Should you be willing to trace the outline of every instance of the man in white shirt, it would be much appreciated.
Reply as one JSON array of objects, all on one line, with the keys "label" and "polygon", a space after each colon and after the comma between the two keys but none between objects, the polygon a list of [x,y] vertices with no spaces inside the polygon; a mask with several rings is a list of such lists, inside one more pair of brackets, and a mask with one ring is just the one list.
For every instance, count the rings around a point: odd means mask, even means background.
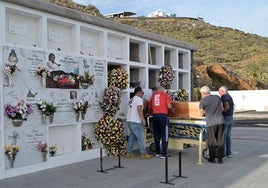
[{"label": "man in white shirt", "polygon": [[135,96],[134,97],[130,99],[128,106],[127,119],[127,124],[129,131],[128,144],[126,157],[129,158],[133,158],[135,157],[133,153],[133,146],[135,138],[136,138],[139,146],[139,150],[141,154],[141,159],[148,159],[152,157],[153,156],[149,155],[145,149],[144,144],[144,129],[143,127],[146,123],[143,113],[143,102],[142,95],[143,97],[143,92],[141,87],[137,87],[134,91]]}]

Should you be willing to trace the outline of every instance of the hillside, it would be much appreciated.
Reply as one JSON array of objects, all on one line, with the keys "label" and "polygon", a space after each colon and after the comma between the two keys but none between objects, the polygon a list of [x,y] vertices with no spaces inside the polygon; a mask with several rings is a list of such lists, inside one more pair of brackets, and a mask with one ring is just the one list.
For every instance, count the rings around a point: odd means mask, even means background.
[{"label": "hillside", "polygon": [[[219,27],[209,24],[202,20],[193,18],[158,18],[135,17],[133,18],[117,18],[111,20],[118,23],[128,25],[143,30],[155,33],[179,40],[192,43],[198,46],[198,50],[194,53],[194,64],[193,64],[195,75],[198,75],[200,79],[197,81],[198,86],[206,84],[213,87],[219,87],[223,79],[222,75],[232,74],[242,85],[233,84],[233,81],[226,77],[224,82],[227,86],[232,85],[231,89],[268,89],[268,38],[259,36],[254,34],[249,34],[235,29],[224,27]],[[43,0],[97,16],[104,17],[94,5],[90,5],[86,6],[73,3],[72,0]],[[213,66],[218,67],[219,64],[222,68],[214,69],[213,75],[208,71],[213,69]],[[245,85],[242,83],[247,83],[250,85]]]},{"label": "hillside", "polygon": [[[246,82],[253,83],[252,87],[245,86],[231,87],[233,89],[264,89],[268,88],[266,84],[268,81],[268,38],[263,37],[253,34],[248,34],[238,30],[225,27],[217,27],[198,19],[190,18],[150,18],[138,17],[136,18],[121,18],[113,19],[115,22],[132,26],[140,29],[159,34],[175,39],[192,43],[198,46],[198,50],[194,54],[194,64],[193,66],[197,75],[201,76],[202,80],[199,80],[199,85],[207,84],[214,87],[219,87],[220,81],[215,81],[219,84],[212,83],[212,80],[220,78],[220,76],[212,79],[207,71],[200,71],[201,65],[207,65],[208,67],[219,64],[230,72]],[[257,81],[264,82],[259,84]],[[219,74],[223,74],[220,71]]]}]

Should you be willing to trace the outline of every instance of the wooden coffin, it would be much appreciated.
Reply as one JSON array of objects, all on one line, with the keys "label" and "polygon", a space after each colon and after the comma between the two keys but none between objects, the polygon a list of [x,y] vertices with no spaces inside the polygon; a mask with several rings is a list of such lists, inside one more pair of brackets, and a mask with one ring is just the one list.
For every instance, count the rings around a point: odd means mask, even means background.
[{"label": "wooden coffin", "polygon": [[199,105],[199,102],[191,102],[187,101],[187,102],[174,101],[173,100],[172,105],[175,110],[174,112],[169,112],[168,116],[171,118],[188,119],[200,119],[204,118],[200,115]]}]

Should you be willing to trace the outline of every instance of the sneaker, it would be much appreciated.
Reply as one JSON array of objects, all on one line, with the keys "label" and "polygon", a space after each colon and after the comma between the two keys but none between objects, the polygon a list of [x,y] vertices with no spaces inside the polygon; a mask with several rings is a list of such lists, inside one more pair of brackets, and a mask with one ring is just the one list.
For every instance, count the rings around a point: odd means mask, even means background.
[{"label": "sneaker", "polygon": [[218,162],[219,164],[223,164],[223,160],[221,159],[219,159]]},{"label": "sneaker", "polygon": [[148,154],[141,154],[140,158],[143,159],[148,159],[152,158],[152,155]]},{"label": "sneaker", "polygon": [[159,154],[155,154],[156,157],[159,157],[161,155]]},{"label": "sneaker", "polygon": [[225,156],[228,158],[232,158],[232,157],[231,153],[230,155]]},{"label": "sneaker", "polygon": [[167,157],[172,157],[169,155],[164,155],[166,156],[161,155],[161,157],[159,158],[164,159]]},{"label": "sneaker", "polygon": [[135,158],[135,155],[131,153],[127,153],[126,156],[126,158]]}]

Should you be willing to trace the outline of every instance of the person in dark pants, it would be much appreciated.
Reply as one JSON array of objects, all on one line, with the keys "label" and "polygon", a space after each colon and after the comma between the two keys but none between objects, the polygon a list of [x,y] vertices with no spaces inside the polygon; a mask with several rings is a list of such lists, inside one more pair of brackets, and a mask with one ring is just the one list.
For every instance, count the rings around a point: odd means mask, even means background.
[{"label": "person in dark pants", "polygon": [[219,94],[220,94],[223,105],[223,112],[225,123],[225,154],[224,152],[225,157],[226,157],[230,158],[232,154],[231,145],[231,132],[233,124],[233,117],[234,105],[232,97],[229,95],[227,87],[223,86],[222,85],[219,89]]},{"label": "person in dark pants", "polygon": [[224,143],[225,139],[224,134],[224,118],[222,113],[223,107],[220,97],[217,95],[212,95],[210,94],[210,90],[208,86],[204,86],[200,88],[200,90],[202,98],[199,105],[201,115],[206,117],[206,124],[207,128],[208,140],[209,155],[210,157],[208,161],[212,163],[216,163],[215,158],[217,153],[218,163],[222,164],[223,162],[224,150]]},{"label": "person in dark pants", "polygon": [[[168,95],[164,92],[164,88],[162,87],[158,87],[157,91],[155,92],[151,98],[150,103],[150,107],[152,108],[153,114],[153,131],[155,144],[156,150],[156,156],[160,156],[161,154],[161,158],[165,158],[167,156],[168,136],[168,110],[173,108],[172,107],[171,102]],[[161,153],[160,144],[160,140],[162,137],[162,151]]]}]

